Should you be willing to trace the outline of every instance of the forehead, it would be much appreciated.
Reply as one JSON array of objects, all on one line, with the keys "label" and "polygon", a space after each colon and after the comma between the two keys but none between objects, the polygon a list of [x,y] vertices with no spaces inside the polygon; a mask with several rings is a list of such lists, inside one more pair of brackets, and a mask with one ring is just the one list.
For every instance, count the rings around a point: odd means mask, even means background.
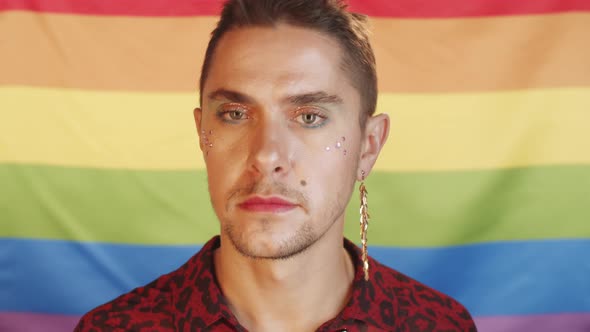
[{"label": "forehead", "polygon": [[348,94],[350,99],[358,99],[346,73],[342,69],[342,51],[337,41],[333,38],[312,30],[283,24],[272,27],[248,27],[231,30],[222,37],[216,48],[207,80],[204,87],[204,96],[209,91],[221,88],[239,91],[250,95],[271,98],[279,98],[286,95],[320,90],[332,93]]}]

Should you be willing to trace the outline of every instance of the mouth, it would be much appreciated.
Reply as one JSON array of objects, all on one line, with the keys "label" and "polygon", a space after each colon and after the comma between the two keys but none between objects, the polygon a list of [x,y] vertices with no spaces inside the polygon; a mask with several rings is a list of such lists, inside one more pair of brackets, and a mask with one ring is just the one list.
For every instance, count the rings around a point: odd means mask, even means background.
[{"label": "mouth", "polygon": [[297,207],[298,205],[276,196],[266,197],[254,196],[242,202],[237,205],[242,209],[251,212],[256,212],[277,213],[286,212],[291,210]]}]

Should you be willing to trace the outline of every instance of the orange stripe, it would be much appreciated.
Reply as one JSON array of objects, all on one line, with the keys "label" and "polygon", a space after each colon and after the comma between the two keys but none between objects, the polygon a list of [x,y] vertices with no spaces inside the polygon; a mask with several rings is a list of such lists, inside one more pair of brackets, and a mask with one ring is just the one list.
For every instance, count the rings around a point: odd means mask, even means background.
[{"label": "orange stripe", "polygon": [[[457,92],[590,85],[590,44],[587,39],[590,28],[590,12],[546,15],[459,19],[373,19],[373,41],[378,63],[379,87],[381,92]],[[212,17],[180,18],[99,17],[21,12],[5,12],[0,15],[0,39],[5,41],[1,51],[4,61],[0,61],[0,84],[119,90],[174,91],[195,91],[207,39],[216,19]]]}]

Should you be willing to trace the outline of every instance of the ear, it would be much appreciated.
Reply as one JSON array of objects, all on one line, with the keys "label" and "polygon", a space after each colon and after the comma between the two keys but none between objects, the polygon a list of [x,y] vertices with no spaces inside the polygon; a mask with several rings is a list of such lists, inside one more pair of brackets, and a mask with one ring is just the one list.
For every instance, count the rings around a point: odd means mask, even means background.
[{"label": "ear", "polygon": [[198,136],[199,138],[199,146],[202,152],[203,149],[203,146],[201,134],[201,126],[202,112],[201,108],[196,107],[193,111],[194,118]]},{"label": "ear", "polygon": [[365,179],[369,174],[373,167],[382,148],[386,141],[389,134],[390,122],[388,114],[380,114],[378,115],[369,117],[365,124],[365,130],[362,138],[360,158],[357,171],[357,181],[363,181],[363,171]]}]

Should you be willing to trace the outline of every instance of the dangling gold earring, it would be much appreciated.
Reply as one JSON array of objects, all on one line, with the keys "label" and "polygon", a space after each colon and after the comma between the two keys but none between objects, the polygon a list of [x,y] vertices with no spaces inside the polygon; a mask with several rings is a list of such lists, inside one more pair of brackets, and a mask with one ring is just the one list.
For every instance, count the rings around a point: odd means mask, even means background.
[{"label": "dangling gold earring", "polygon": [[362,256],[364,277],[367,282],[369,279],[369,264],[368,260],[367,239],[367,232],[369,220],[367,197],[368,193],[364,184],[365,174],[364,170],[362,170],[362,179],[361,183],[359,187],[360,195],[360,230],[362,249]]}]

